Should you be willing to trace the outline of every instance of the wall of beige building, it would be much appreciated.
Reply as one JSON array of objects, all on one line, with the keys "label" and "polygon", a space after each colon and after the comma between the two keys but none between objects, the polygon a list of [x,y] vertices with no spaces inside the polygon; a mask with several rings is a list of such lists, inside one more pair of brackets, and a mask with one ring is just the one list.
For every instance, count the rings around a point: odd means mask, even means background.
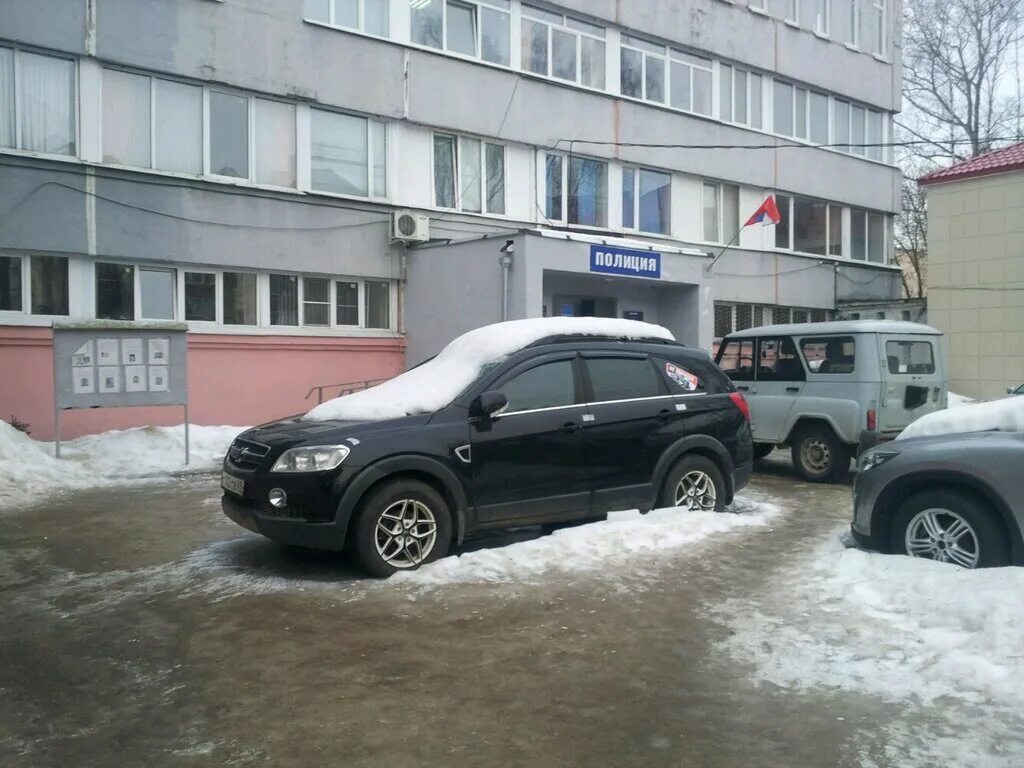
[{"label": "wall of beige building", "polygon": [[1024,171],[1012,172],[928,186],[929,271],[928,276],[929,323],[945,332],[952,391],[969,397],[990,398],[1005,394],[1008,387],[1024,383]]}]

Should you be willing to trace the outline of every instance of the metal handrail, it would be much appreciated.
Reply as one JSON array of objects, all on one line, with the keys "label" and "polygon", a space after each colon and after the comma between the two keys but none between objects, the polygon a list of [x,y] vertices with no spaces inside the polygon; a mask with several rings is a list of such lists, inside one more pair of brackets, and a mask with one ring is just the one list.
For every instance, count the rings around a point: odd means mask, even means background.
[{"label": "metal handrail", "polygon": [[324,391],[336,388],[339,389],[338,397],[367,389],[389,380],[389,378],[382,378],[336,384],[320,385],[312,387],[307,394],[304,399],[307,400],[316,392],[318,397],[318,404],[323,403],[324,395]]}]

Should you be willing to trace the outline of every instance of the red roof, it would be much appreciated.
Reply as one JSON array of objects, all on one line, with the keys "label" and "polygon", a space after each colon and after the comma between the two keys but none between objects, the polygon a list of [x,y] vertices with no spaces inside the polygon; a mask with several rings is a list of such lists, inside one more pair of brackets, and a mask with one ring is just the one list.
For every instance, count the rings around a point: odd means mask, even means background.
[{"label": "red roof", "polygon": [[1011,146],[989,152],[954,165],[948,168],[931,172],[919,178],[917,183],[924,185],[989,175],[1017,170],[1024,170],[1024,141]]}]

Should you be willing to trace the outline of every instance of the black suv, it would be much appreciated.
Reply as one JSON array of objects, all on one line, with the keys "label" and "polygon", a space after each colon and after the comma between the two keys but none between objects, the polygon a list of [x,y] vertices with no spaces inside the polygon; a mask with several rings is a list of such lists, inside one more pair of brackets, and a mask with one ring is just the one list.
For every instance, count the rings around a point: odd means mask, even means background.
[{"label": "black suv", "polygon": [[705,351],[662,340],[625,341],[620,339],[574,336],[543,338],[482,371],[473,384],[437,412],[380,421],[317,421],[297,417],[245,431],[231,446],[224,462],[222,510],[236,523],[279,542],[311,548],[353,551],[370,574],[384,576],[443,557],[451,544],[483,530],[597,519],[609,511],[664,506],[720,511],[748,481],[753,460],[746,402]]}]

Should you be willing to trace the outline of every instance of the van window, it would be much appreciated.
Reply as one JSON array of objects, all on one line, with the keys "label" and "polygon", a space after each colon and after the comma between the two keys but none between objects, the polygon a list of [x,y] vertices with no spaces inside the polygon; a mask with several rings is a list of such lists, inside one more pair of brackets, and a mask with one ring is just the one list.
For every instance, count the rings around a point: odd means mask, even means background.
[{"label": "van window", "polygon": [[754,345],[752,339],[730,340],[724,343],[717,356],[717,363],[719,367],[732,381],[752,381],[754,368]]},{"label": "van window", "polygon": [[796,347],[792,339],[788,337],[771,338],[759,339],[757,381],[805,381],[805,371],[798,357]]},{"label": "van window", "polygon": [[885,346],[889,372],[895,374],[935,374],[935,366],[932,343],[927,341],[888,341]]},{"label": "van window", "polygon": [[808,338],[801,341],[801,350],[808,368],[812,373],[823,374],[849,374],[854,372],[855,366],[855,339],[851,336]]}]

